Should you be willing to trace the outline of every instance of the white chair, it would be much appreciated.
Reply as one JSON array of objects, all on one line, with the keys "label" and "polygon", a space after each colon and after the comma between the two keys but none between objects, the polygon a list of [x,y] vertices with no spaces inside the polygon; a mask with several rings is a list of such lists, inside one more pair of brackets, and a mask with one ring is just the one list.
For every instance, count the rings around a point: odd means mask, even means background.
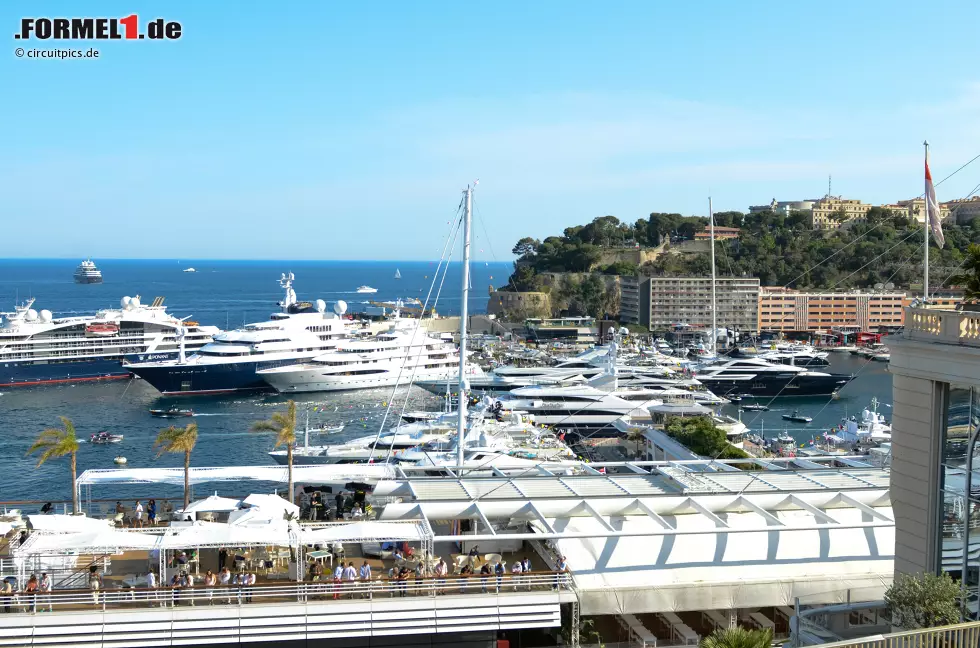
[{"label": "white chair", "polygon": [[502,554],[497,553],[484,554],[484,561],[492,565],[502,561]]}]

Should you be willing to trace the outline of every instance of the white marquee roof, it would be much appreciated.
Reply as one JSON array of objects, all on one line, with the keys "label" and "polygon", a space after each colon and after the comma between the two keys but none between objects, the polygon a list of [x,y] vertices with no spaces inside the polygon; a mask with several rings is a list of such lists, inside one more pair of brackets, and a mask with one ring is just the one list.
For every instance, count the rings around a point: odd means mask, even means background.
[{"label": "white marquee roof", "polygon": [[[293,466],[294,483],[307,484],[329,483],[370,479],[389,479],[396,476],[395,466],[383,464],[344,464],[340,465],[323,465]],[[158,483],[184,485],[183,467],[164,468],[89,469],[83,472],[77,480],[78,485],[96,485]],[[248,482],[257,481],[288,484],[288,471],[286,466],[235,466],[231,467],[191,467],[190,472],[190,484],[226,481]]]},{"label": "white marquee roof", "polygon": [[83,515],[40,514],[27,516],[29,525],[33,531],[41,531],[53,533],[70,533],[103,531],[111,528],[109,521],[104,519],[89,518]]}]

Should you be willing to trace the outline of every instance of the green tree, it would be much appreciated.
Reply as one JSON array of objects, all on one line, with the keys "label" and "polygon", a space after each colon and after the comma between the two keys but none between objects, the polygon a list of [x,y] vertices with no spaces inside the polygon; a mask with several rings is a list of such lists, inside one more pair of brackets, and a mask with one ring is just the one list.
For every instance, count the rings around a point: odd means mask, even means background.
[{"label": "green tree", "polygon": [[947,572],[938,575],[927,573],[916,575],[900,574],[886,591],[884,597],[886,607],[891,617],[893,625],[910,630],[948,625],[960,622],[959,600],[961,592],[960,584],[952,580]]},{"label": "green tree", "polygon": [[72,495],[72,509],[75,514],[79,513],[79,506],[76,486],[77,476],[77,453],[79,446],[73,422],[66,417],[60,416],[63,428],[51,428],[43,430],[25,454],[29,455],[41,450],[36,467],[43,465],[48,459],[70,456],[71,489]]},{"label": "green tree", "polygon": [[735,628],[719,629],[701,639],[700,648],[771,648],[773,637],[772,629],[757,629],[749,630],[737,625]]},{"label": "green tree", "polygon": [[296,404],[293,400],[289,400],[286,407],[286,411],[274,413],[270,419],[254,423],[251,428],[251,432],[273,432],[276,436],[274,448],[285,446],[287,454],[288,486],[289,502],[294,503],[293,470],[293,449],[296,442]]},{"label": "green tree", "polygon": [[522,237],[517,243],[512,250],[513,254],[521,258],[530,257],[536,253],[541,244],[539,240],[528,237]]},{"label": "green tree", "polygon": [[517,265],[509,281],[509,287],[516,292],[527,292],[537,290],[537,274],[532,266],[524,265]]},{"label": "green tree", "polygon": [[625,261],[616,261],[602,269],[602,274],[609,275],[631,276],[635,276],[639,274],[639,266],[633,263]]},{"label": "green tree", "polygon": [[640,454],[640,444],[646,442],[645,431],[642,427],[631,427],[628,432],[626,437],[627,441],[635,443],[634,454],[634,459],[639,458]]},{"label": "green tree", "polygon": [[743,458],[749,456],[744,452],[728,443],[726,433],[715,425],[711,418],[707,416],[694,416],[692,417],[669,417],[665,423],[665,432],[670,436],[697,454],[709,458]]},{"label": "green tree", "polygon": [[157,451],[157,459],[165,453],[184,454],[184,506],[185,510],[190,504],[190,486],[189,482],[190,456],[195,447],[198,436],[198,427],[196,423],[191,423],[183,428],[171,426],[159,432],[154,443],[154,447]]},{"label": "green tree", "polygon": [[589,275],[580,283],[579,291],[585,312],[590,316],[598,318],[603,314],[603,308],[605,304],[605,282],[597,275]]}]

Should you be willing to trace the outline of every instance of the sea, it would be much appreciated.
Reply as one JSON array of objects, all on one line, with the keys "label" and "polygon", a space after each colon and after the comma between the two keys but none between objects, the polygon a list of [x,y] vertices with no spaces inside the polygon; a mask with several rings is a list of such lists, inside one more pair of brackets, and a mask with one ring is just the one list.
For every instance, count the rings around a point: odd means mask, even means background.
[{"label": "sea", "polygon": [[[199,440],[191,458],[193,466],[272,465],[273,436],[249,432],[250,425],[283,408],[286,398],[273,394],[166,398],[142,380],[118,380],[105,382],[1,389],[0,398],[0,507],[22,500],[57,501],[71,499],[68,459],[53,459],[36,468],[36,457],[25,454],[41,430],[59,425],[61,415],[71,419],[81,440],[103,429],[125,437],[122,443],[109,445],[82,444],[77,456],[79,474],[86,470],[114,468],[116,455],[126,456],[126,467],[181,467],[182,455],[157,455],[152,443],[161,428],[193,421],[199,425]],[[50,310],[57,315],[89,312],[118,305],[121,297],[139,295],[145,304],[162,295],[171,313],[227,329],[267,318],[283,295],[277,280],[282,272],[295,273],[294,287],[300,300],[346,301],[352,311],[369,298],[384,301],[412,297],[424,300],[437,268],[436,262],[325,261],[95,260],[104,275],[104,284],[78,285],[73,283],[74,260],[0,260],[0,310],[11,310],[15,301],[36,297],[35,308]],[[754,432],[768,437],[786,431],[802,444],[838,425],[843,417],[859,414],[877,397],[880,412],[890,419],[891,379],[886,363],[873,362],[844,353],[833,353],[829,370],[858,376],[835,399],[781,398],[772,403],[770,412],[741,412],[741,419]],[[396,422],[401,409],[439,409],[441,400],[421,389],[400,387],[337,393],[296,395],[301,429],[308,415],[310,424],[345,424],[341,434],[311,434],[310,443],[325,444],[376,433],[384,419],[386,428]],[[511,271],[511,263],[475,262],[471,268],[470,313],[485,313],[488,287],[504,285]],[[89,495],[93,498],[182,498],[179,486],[96,487]],[[458,314],[461,304],[460,265],[450,265],[436,308],[442,315]],[[230,496],[259,492],[260,485],[217,484],[196,488],[196,497],[215,491]],[[157,419],[147,410],[175,405],[195,410],[194,419]],[[780,416],[796,411],[814,418],[809,426],[783,421]],[[379,290],[368,297],[355,291],[362,284]],[[730,415],[740,415],[735,405],[725,408]],[[195,273],[182,272],[192,266]]]}]

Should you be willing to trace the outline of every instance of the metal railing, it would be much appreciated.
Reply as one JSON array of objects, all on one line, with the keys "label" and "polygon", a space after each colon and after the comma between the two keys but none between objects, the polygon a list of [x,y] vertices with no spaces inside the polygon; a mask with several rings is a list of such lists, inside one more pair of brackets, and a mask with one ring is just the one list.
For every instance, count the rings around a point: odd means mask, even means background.
[{"label": "metal railing", "polygon": [[980,622],[970,622],[954,625],[893,633],[831,643],[819,644],[820,648],[976,648],[980,643]]},{"label": "metal railing", "polygon": [[442,595],[488,594],[503,595],[525,592],[553,591],[571,587],[571,579],[568,574],[553,572],[534,572],[520,575],[477,575],[394,579],[383,577],[361,581],[309,581],[285,584],[226,585],[183,587],[133,588],[57,591],[49,593],[20,591],[10,594],[0,594],[0,605],[5,613],[31,614],[38,612],[50,612],[187,606],[263,604],[268,603],[304,603],[320,601],[412,597],[434,597]]}]

